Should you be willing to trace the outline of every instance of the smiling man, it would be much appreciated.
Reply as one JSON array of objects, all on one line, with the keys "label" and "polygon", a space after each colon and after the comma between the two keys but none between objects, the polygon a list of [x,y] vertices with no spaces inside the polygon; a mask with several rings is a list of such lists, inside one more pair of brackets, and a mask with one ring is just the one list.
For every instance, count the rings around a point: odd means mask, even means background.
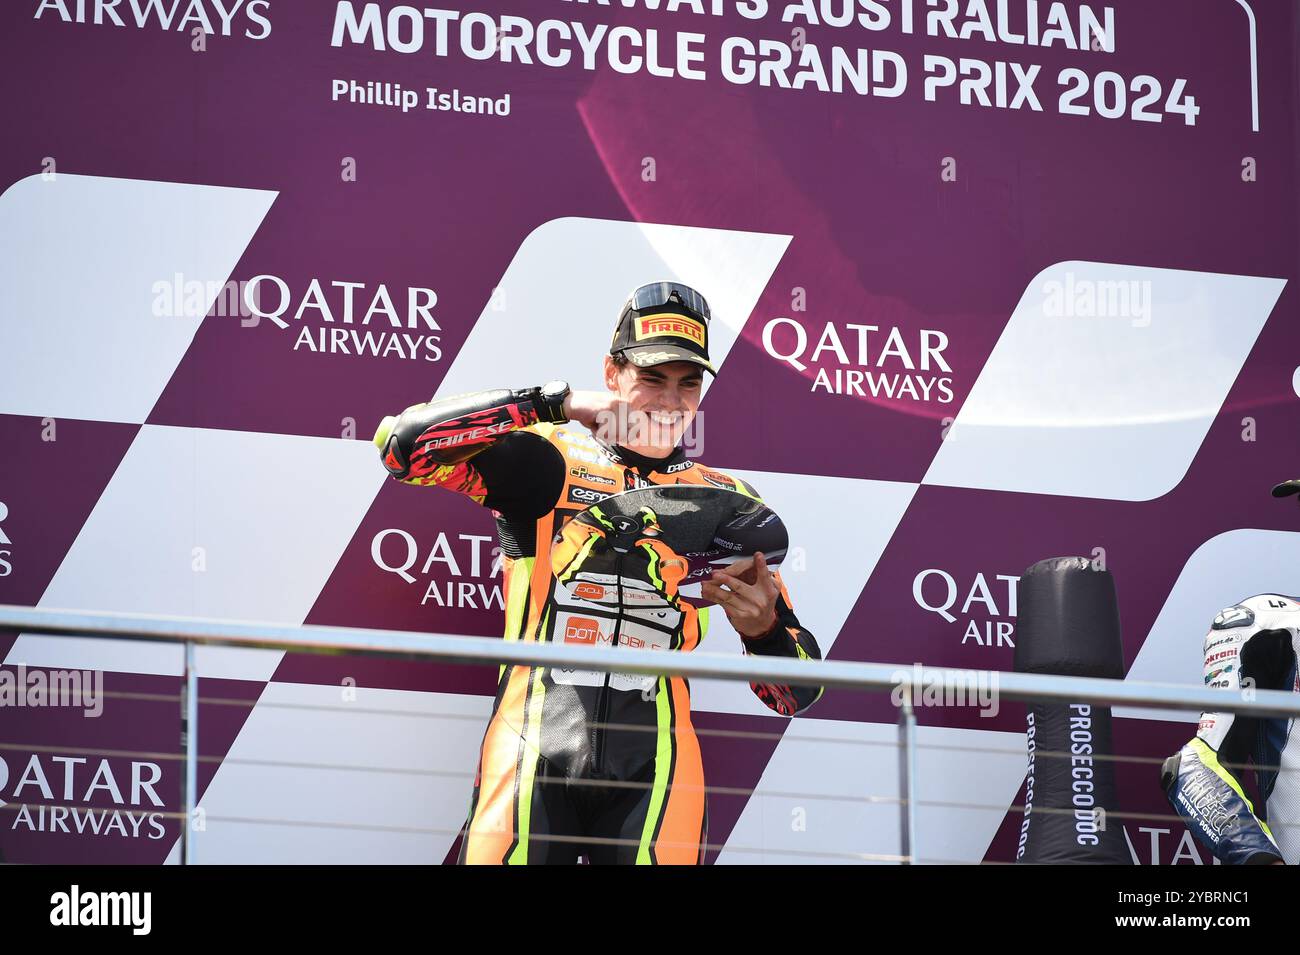
[{"label": "smiling man", "polygon": [[[374,440],[391,475],[404,483],[443,487],[466,495],[494,512],[503,558],[507,641],[613,643],[553,577],[549,549],[565,523],[591,505],[622,491],[663,484],[692,484],[720,487],[758,498],[746,482],[688,459],[679,444],[699,409],[704,372],[714,373],[708,354],[709,305],[697,291],[677,283],[661,282],[639,287],[624,304],[604,368],[605,392],[572,391],[564,381],[521,390],[486,391],[419,404],[381,422]],[[484,739],[460,859],[468,863],[571,863],[584,855],[592,863],[696,863],[702,859],[707,816],[700,750],[690,720],[689,686],[682,677],[648,678],[649,685],[576,671],[505,665]],[[818,643],[799,623],[781,578],[756,553],[702,584],[703,596],[721,606],[750,654],[819,659]],[[619,610],[618,644],[690,651],[707,631],[708,613],[684,602],[669,611]],[[751,683],[754,693],[772,710],[790,717],[818,699],[822,688]]]}]

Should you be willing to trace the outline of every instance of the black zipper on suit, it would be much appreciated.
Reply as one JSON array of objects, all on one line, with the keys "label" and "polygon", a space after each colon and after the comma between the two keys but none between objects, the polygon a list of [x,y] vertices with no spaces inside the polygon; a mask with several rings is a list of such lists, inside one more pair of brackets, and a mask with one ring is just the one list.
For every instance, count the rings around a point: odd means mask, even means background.
[{"label": "black zipper on suit", "polygon": [[[611,672],[607,670],[597,699],[595,724],[592,729],[592,773],[599,776],[603,771],[603,760],[606,738],[606,726],[609,716],[609,705]],[[622,575],[625,553],[620,553],[617,559],[615,573],[618,598],[618,609],[611,644],[614,648],[618,646],[624,609]]]}]

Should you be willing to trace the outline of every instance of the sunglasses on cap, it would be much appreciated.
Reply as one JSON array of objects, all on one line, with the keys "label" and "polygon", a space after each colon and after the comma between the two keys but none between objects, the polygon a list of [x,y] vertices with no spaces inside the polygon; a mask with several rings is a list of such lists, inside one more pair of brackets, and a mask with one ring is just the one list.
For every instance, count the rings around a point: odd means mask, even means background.
[{"label": "sunglasses on cap", "polygon": [[672,282],[657,282],[640,286],[631,293],[624,309],[631,308],[639,312],[649,309],[662,307],[674,302],[703,317],[706,321],[711,320],[711,313],[707,301],[699,292],[683,284]]}]

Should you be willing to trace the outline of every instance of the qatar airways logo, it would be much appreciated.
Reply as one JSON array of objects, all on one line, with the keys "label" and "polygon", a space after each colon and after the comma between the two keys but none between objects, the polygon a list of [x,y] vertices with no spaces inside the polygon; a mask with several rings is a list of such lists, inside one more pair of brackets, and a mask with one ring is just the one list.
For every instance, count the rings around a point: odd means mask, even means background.
[{"label": "qatar airways logo", "polygon": [[166,833],[164,822],[165,804],[158,792],[163,774],[159,763],[83,756],[33,753],[27,760],[14,781],[9,764],[0,756],[0,819],[11,820],[5,827],[10,831],[94,837],[160,840]]},{"label": "qatar airways logo", "polygon": [[456,534],[455,542],[443,531],[430,543],[422,543],[404,529],[388,528],[378,532],[371,540],[371,560],[380,570],[398,576],[407,584],[422,587],[421,605],[480,610],[504,610],[504,597],[500,582],[502,559],[500,547],[485,547],[493,539],[488,535]]},{"label": "qatar airways logo", "polygon": [[441,360],[441,327],[433,313],[439,297],[431,287],[390,288],[384,282],[372,287],[363,282],[312,278],[303,286],[293,285],[279,276],[262,273],[246,280],[218,282],[177,273],[152,285],[152,311],[155,316],[201,319],[208,315],[239,318],[242,327],[254,328],[266,320],[280,330],[294,333],[293,351],[356,357],[391,358],[435,362]]},{"label": "qatar airways logo", "polygon": [[260,40],[269,36],[272,28],[268,16],[270,0],[139,0],[40,0],[34,15],[35,19],[57,19],[67,23],[89,24],[99,26],[150,28],[183,32],[204,36],[217,35],[228,37],[238,33],[247,39]]},{"label": "qatar airways logo", "polygon": [[874,398],[945,404],[954,401],[952,369],[943,355],[949,344],[946,334],[937,330],[905,331],[897,326],[886,328],[871,324],[824,322],[819,331],[794,318],[780,317],[768,321],[761,333],[765,352],[805,375],[812,373],[811,391],[862,398]]},{"label": "qatar airways logo", "polygon": [[1014,647],[1015,619],[1018,613],[1017,603],[1019,575],[986,575],[979,571],[973,578],[959,578],[944,570],[931,567],[918,573],[913,580],[913,598],[918,607],[941,618],[947,624],[958,624],[963,628],[962,645],[970,643],[985,648]]}]

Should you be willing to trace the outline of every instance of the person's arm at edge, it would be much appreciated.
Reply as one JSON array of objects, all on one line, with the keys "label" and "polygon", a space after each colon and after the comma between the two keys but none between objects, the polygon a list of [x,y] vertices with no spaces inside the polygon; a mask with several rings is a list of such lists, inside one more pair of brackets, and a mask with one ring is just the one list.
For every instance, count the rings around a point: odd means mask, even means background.
[{"label": "person's arm at edge", "polygon": [[[779,588],[775,608],[775,622],[766,633],[752,638],[741,634],[743,647],[747,654],[762,656],[793,657],[800,659],[821,659],[821,651],[813,635],[801,624],[792,607],[789,593],[777,570],[773,576]],[[757,697],[772,710],[787,716],[792,716],[805,710],[823,696],[824,686],[792,686],[784,684],[762,683],[753,682],[749,685]]]},{"label": "person's arm at edge", "polygon": [[[1266,823],[1257,816],[1241,779],[1241,768],[1252,751],[1258,721],[1228,712],[1202,713],[1196,735],[1162,765],[1161,784],[1168,799],[1198,841],[1225,864],[1282,864],[1281,853]],[[1230,658],[1223,659],[1222,690],[1239,692],[1245,645],[1252,640],[1266,641],[1273,634],[1285,635],[1285,631],[1260,631],[1248,637]],[[1266,648],[1258,644],[1255,649],[1262,651]]]}]

